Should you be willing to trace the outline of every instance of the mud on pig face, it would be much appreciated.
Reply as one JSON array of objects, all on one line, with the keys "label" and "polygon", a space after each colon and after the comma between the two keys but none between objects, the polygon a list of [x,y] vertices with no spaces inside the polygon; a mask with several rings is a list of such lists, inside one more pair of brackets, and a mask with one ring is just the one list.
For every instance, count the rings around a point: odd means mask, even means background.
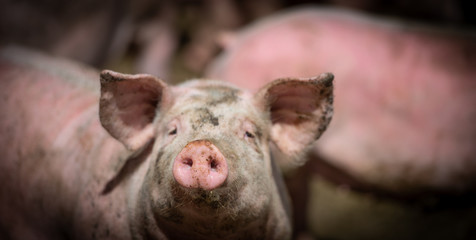
[{"label": "mud on pig face", "polygon": [[148,199],[159,218],[169,222],[177,222],[185,221],[189,215],[204,216],[219,213],[220,217],[239,220],[241,218],[258,219],[262,216],[267,216],[273,201],[280,198],[273,173],[270,152],[270,144],[274,145],[281,156],[286,156],[286,161],[295,165],[303,164],[302,152],[325,130],[332,116],[332,74],[323,74],[313,79],[279,79],[265,86],[255,95],[221,82],[201,80],[194,80],[175,87],[171,86],[152,76],[143,74],[133,75],[121,74],[106,70],[101,73],[101,86],[100,119],[106,130],[128,148],[134,150],[142,148],[149,143],[153,142],[148,169],[141,190],[141,199]]}]

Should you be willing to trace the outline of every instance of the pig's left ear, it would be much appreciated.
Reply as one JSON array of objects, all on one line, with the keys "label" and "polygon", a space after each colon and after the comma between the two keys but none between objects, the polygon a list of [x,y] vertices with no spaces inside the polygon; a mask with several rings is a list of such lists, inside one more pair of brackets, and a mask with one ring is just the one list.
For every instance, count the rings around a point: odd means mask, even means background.
[{"label": "pig's left ear", "polygon": [[[272,124],[270,136],[272,140],[285,158],[285,163],[280,162],[280,166],[287,165],[287,167],[301,165],[305,163],[305,158],[302,153],[325,131],[331,119],[333,112],[333,75],[329,73],[325,73],[316,77],[308,79],[279,79],[272,82],[263,87],[255,96],[257,103],[270,113]],[[280,161],[284,161],[281,156]]]},{"label": "pig's left ear", "polygon": [[101,92],[99,113],[101,123],[106,130],[115,138],[124,144],[129,150],[136,150],[143,146],[153,138],[154,132],[152,125],[157,109],[163,102],[164,95],[167,84],[153,76],[145,74],[128,75],[115,72],[109,70],[105,70],[100,73]]}]

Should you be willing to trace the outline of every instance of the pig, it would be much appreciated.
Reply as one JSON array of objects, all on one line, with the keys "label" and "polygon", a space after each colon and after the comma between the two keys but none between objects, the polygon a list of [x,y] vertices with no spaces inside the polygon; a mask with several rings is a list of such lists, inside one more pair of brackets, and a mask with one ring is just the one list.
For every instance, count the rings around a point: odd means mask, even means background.
[{"label": "pig", "polygon": [[333,72],[339,80],[336,84],[335,116],[333,122],[321,140],[314,145],[313,154],[351,178],[355,182],[383,192],[411,197],[426,193],[458,194],[473,190],[476,185],[476,109],[474,105],[476,101],[476,35],[474,31],[459,29],[447,29],[368,16],[350,11],[325,8],[306,7],[292,10],[271,16],[234,33],[230,33],[224,51],[211,65],[207,71],[207,77],[222,79],[253,91],[277,76],[305,77],[323,69]]},{"label": "pig", "polygon": [[[78,64],[17,48],[4,48],[0,53],[0,109],[2,113],[0,120],[0,183],[0,238],[5,239],[266,239],[290,239],[291,233],[289,202],[280,171],[272,157],[275,153],[299,165],[307,149],[325,130],[332,117],[333,107],[333,75],[328,72],[308,79],[282,78],[265,85],[261,90],[253,94],[222,81],[197,79],[173,86],[149,74],[128,75],[105,69],[99,74],[94,70]],[[100,88],[94,79],[100,77]]]}]

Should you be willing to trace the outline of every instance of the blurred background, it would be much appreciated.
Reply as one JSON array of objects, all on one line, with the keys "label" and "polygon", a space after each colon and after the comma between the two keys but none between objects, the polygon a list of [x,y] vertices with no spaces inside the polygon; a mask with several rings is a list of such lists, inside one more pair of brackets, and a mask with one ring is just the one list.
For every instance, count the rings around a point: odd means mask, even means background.
[{"label": "blurred background", "polygon": [[323,72],[332,72],[336,75],[335,114],[331,125],[312,151],[305,167],[285,172],[294,207],[295,239],[476,239],[476,74],[476,6],[471,0],[325,0],[317,1],[295,0],[179,0],[173,1],[133,0],[73,1],[47,0],[0,0],[0,47],[12,45],[28,47],[57,57],[71,59],[98,69],[110,69],[121,72],[153,74],[170,83],[178,83],[190,78],[205,77],[219,78],[252,90],[277,77],[306,77]]},{"label": "blurred background", "polygon": [[472,28],[476,23],[476,10],[471,0],[423,0],[419,1],[401,0],[315,0],[263,0],[259,1],[247,0],[162,0],[106,0],[102,1],[86,0],[79,1],[57,0],[1,0],[0,19],[0,45],[12,44],[23,45],[42,50],[54,55],[75,59],[100,69],[105,68],[132,73],[145,72],[157,75],[172,82],[179,81],[192,77],[200,77],[213,58],[221,51],[229,33],[239,29],[259,19],[280,11],[299,6],[311,4],[356,10],[365,13],[395,17],[406,21],[410,20],[444,26],[462,26]]}]

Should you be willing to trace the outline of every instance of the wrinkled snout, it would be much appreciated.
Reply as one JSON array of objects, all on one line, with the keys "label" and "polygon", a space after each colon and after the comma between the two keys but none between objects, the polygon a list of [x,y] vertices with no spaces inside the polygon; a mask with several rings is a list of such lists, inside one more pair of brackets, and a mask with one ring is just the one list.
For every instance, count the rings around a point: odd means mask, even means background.
[{"label": "wrinkled snout", "polygon": [[181,151],[174,160],[173,173],[175,180],[181,185],[188,188],[200,188],[206,190],[212,190],[222,185],[228,177],[228,168],[226,160],[220,151],[214,144],[207,140],[197,140],[187,144]]}]

